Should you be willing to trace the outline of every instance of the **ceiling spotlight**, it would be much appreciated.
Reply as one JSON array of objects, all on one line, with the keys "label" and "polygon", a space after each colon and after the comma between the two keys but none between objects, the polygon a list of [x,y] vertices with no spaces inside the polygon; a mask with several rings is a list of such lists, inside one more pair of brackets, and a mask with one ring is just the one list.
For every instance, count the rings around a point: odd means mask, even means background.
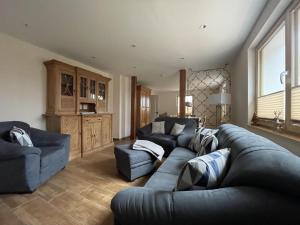
[{"label": "ceiling spotlight", "polygon": [[136,48],[137,47],[136,44],[132,44],[131,46],[132,48]]},{"label": "ceiling spotlight", "polygon": [[205,24],[203,24],[198,28],[202,29],[206,29],[207,27],[207,25]]}]

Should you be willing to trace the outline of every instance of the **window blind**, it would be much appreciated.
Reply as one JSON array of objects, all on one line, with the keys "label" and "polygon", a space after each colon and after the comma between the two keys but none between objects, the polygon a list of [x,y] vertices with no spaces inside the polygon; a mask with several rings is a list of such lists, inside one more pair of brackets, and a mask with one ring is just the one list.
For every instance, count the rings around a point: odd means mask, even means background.
[{"label": "window blind", "polygon": [[280,92],[273,93],[268,95],[262,96],[257,99],[257,116],[261,118],[272,119],[274,119],[275,115],[274,116],[274,111],[281,111],[280,119],[284,119],[285,117],[285,96],[284,91],[280,91]]},{"label": "window blind", "polygon": [[294,120],[300,121],[300,86],[296,86],[298,87],[293,87],[291,91],[291,119]]}]

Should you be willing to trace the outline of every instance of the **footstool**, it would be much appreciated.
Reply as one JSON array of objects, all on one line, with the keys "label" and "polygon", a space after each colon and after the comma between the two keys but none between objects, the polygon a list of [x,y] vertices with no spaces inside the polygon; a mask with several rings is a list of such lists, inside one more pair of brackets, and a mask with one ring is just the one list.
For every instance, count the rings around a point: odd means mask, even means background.
[{"label": "footstool", "polygon": [[131,149],[129,144],[125,144],[123,145],[117,145],[114,150],[114,152],[116,160],[116,165],[119,172],[129,180],[132,181],[138,178],[146,175],[152,172],[155,167],[156,159],[149,153],[144,151],[134,150]]}]

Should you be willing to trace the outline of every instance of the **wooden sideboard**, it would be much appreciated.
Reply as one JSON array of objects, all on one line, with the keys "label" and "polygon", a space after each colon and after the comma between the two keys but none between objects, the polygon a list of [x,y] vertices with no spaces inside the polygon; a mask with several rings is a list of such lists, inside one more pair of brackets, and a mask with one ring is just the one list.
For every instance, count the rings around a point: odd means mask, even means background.
[{"label": "wooden sideboard", "polygon": [[98,74],[55,60],[51,60],[44,63],[47,69],[47,110],[45,115],[47,130],[71,135],[70,152],[70,160],[80,157],[84,157],[88,153],[103,149],[109,146],[113,145],[112,136],[112,113],[107,112],[108,94],[108,84],[110,79]]}]

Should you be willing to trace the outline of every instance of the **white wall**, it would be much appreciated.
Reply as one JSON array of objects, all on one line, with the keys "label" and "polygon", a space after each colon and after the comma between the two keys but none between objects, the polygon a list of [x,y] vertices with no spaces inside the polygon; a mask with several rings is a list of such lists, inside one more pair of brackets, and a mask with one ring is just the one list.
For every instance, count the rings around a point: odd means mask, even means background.
[{"label": "white wall", "polygon": [[113,137],[117,139],[118,139],[130,136],[131,114],[131,81],[130,77],[128,77],[121,75],[115,75],[114,78],[114,105],[113,126]]},{"label": "white wall", "polygon": [[279,144],[300,155],[299,143],[290,140],[282,137],[280,137],[267,133],[248,128],[253,114],[255,110],[255,71],[255,48],[259,42],[271,28],[292,0],[274,0],[268,2],[264,10],[252,30],[241,50],[232,64],[232,121],[236,124],[247,128],[254,132],[273,140]]},{"label": "white wall", "polygon": [[177,97],[179,93],[178,91],[162,91],[160,92],[155,92],[155,95],[158,95],[158,113],[161,114],[167,112],[169,116],[170,115],[177,115],[178,112],[177,107]]},{"label": "white wall", "polygon": [[[56,59],[103,75],[112,78],[112,76],[104,72],[63,56],[12,37],[2,33],[0,33],[0,115],[0,121],[17,120],[28,122],[31,126],[43,129],[45,128],[45,121],[42,115],[46,110],[46,69],[42,62],[52,59]],[[109,86],[109,98],[108,109],[111,113],[113,110],[113,80],[111,80]]]}]

